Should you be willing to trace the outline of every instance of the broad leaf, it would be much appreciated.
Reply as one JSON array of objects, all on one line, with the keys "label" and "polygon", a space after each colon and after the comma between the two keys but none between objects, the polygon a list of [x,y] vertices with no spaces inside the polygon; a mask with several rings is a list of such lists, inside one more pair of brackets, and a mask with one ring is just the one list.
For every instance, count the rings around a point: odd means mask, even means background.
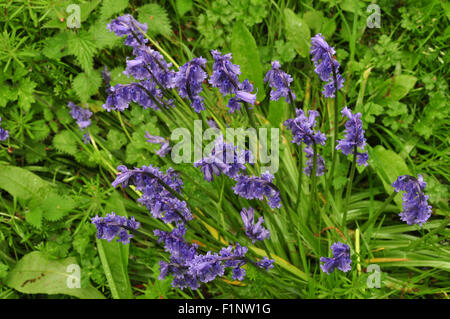
[{"label": "broad leaf", "polygon": [[310,30],[307,24],[300,18],[290,9],[286,8],[284,12],[285,25],[284,23],[285,31],[285,35],[287,40],[292,43],[292,44],[300,55],[304,57],[309,56],[310,40]]}]

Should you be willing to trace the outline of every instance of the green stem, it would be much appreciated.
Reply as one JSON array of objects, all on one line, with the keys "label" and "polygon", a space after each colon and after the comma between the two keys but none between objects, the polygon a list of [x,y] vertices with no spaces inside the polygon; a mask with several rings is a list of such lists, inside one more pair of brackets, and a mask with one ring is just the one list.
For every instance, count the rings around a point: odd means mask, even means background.
[{"label": "green stem", "polygon": [[381,207],[373,214],[361,228],[361,229],[363,232],[369,228],[371,224],[375,222],[381,213],[385,210],[388,205],[393,199],[397,193],[395,191],[391,193],[391,194],[385,201]]},{"label": "green stem", "polygon": [[303,161],[302,144],[300,144],[299,149],[300,147],[299,156],[298,175],[298,183],[297,192],[296,209],[295,209],[297,213],[299,208],[301,195],[302,190],[302,186],[303,166]]},{"label": "green stem", "polygon": [[350,175],[347,186],[345,202],[344,207],[343,221],[342,221],[344,228],[345,230],[346,228],[346,223],[348,210],[348,206],[349,200],[351,193],[353,180],[356,168],[357,151],[357,147],[355,143],[353,153],[354,155],[351,168]]},{"label": "green stem", "polygon": [[330,173],[330,180],[332,180],[334,176],[334,171],[336,162],[337,154],[336,145],[337,147],[338,129],[338,91],[336,70],[333,67],[333,74],[335,86],[334,110],[334,121],[333,125],[334,135],[333,145],[332,156],[332,163]]},{"label": "green stem", "polygon": [[120,112],[118,111],[114,112],[116,113],[120,122],[122,128],[126,135],[129,139],[131,141],[132,139],[125,125]]}]

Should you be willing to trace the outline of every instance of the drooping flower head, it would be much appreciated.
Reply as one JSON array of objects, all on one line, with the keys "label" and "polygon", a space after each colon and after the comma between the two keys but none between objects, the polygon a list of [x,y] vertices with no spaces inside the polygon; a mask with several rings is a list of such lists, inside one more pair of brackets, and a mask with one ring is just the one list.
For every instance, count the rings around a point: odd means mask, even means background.
[{"label": "drooping flower head", "polygon": [[357,161],[360,166],[367,166],[368,156],[368,152],[357,152],[357,148],[363,149],[366,144],[366,140],[364,136],[364,131],[362,127],[361,113],[352,114],[351,110],[346,107],[342,111],[343,116],[345,115],[348,119],[345,125],[345,138],[338,141],[338,145],[336,147],[337,150],[341,150],[344,155],[354,154],[355,150],[356,150]]},{"label": "drooping flower head", "polygon": [[423,180],[423,176],[419,174],[417,179],[408,175],[399,176],[397,180],[392,185],[396,192],[405,191],[403,195],[403,211],[400,215],[402,221],[405,221],[409,225],[417,224],[421,226],[428,220],[431,215],[431,205],[428,205],[427,199],[428,201],[429,195],[424,194],[426,184]]},{"label": "drooping flower head", "polygon": [[247,208],[249,209],[243,208],[240,214],[243,221],[247,236],[252,240],[253,244],[257,240],[261,241],[269,237],[271,233],[267,229],[262,226],[264,219],[263,217],[259,217],[257,224],[254,220],[255,214],[255,210],[251,207]]},{"label": "drooping flower head", "polygon": [[333,256],[332,258],[324,257],[320,257],[320,262],[325,263],[319,267],[326,273],[329,274],[336,268],[344,272],[351,270],[351,269],[350,248],[347,244],[342,243],[338,242],[332,245],[331,248]]},{"label": "drooping flower head", "polygon": [[291,98],[295,100],[296,96],[290,89],[290,83],[294,80],[291,76],[285,72],[281,70],[281,66],[279,62],[275,60],[271,63],[272,67],[265,75],[264,82],[269,82],[269,85],[272,89],[270,93],[270,99],[273,101],[278,101],[282,97],[284,97],[287,103],[292,103]]},{"label": "drooping flower head", "polygon": [[[313,168],[313,149],[309,146],[304,149],[305,154],[306,152],[306,156],[309,160],[307,161],[306,166],[304,170],[304,173],[310,176],[312,172]],[[324,175],[325,167],[325,163],[323,157],[319,154],[317,154],[316,160],[316,176],[320,176]]]},{"label": "drooping flower head", "polygon": [[77,121],[79,128],[83,130],[91,125],[91,122],[90,117],[92,116],[92,112],[86,109],[84,109],[78,106],[74,103],[70,101],[69,103],[68,101],[68,106],[71,110],[69,112],[73,119]]},{"label": "drooping flower head", "polygon": [[225,97],[227,95],[233,95],[229,100],[227,106],[232,113],[240,109],[242,103],[248,103],[252,105],[256,102],[256,94],[253,94],[253,85],[247,79],[240,83],[238,76],[241,74],[240,67],[231,63],[231,53],[223,55],[218,50],[212,50],[211,53],[214,59],[213,69],[213,73],[208,81],[213,85],[211,86],[219,88],[219,92]]},{"label": "drooping flower head", "polygon": [[125,39],[124,44],[128,46],[135,47],[148,42],[148,40],[141,32],[138,28],[139,27],[144,33],[147,32],[147,24],[142,24],[135,20],[133,16],[129,14],[126,14],[111,21],[111,23],[107,24],[107,28],[110,32],[114,32],[118,37],[127,36],[126,41]]},{"label": "drooping flower head", "polygon": [[150,135],[150,133],[146,131],[146,132],[145,136],[147,140],[146,141],[153,144],[159,144],[162,146],[161,147],[156,153],[157,155],[161,157],[165,157],[166,154],[173,148],[171,148],[168,140],[164,138],[163,137]]},{"label": "drooping flower head", "polygon": [[135,221],[134,216],[129,219],[124,216],[117,215],[113,212],[106,215],[106,217],[100,217],[96,216],[91,219],[93,224],[97,227],[97,239],[105,239],[109,241],[113,240],[116,236],[120,236],[116,241],[121,242],[124,244],[128,244],[133,235],[128,232],[131,230],[137,230],[140,226],[139,222]]},{"label": "drooping flower head", "polygon": [[[9,136],[9,131],[4,129],[0,127],[0,141],[2,141],[6,140]],[[0,118],[0,126],[1,124],[1,116]]]},{"label": "drooping flower head", "polygon": [[254,163],[253,157],[250,151],[246,150],[242,150],[230,143],[225,142],[222,134],[214,142],[214,147],[211,151],[210,155],[194,163],[194,167],[200,167],[206,181],[210,182],[214,179],[214,175],[219,176],[223,173],[224,174],[231,178],[235,178],[239,172],[246,170],[245,163]]},{"label": "drooping flower head", "polygon": [[204,70],[204,67],[207,61],[203,57],[199,57],[192,60],[181,66],[174,79],[175,83],[175,87],[177,88],[179,93],[182,98],[187,98],[191,101],[191,105],[197,113],[205,109],[204,107],[203,98],[199,95],[202,91],[202,85],[203,81],[207,78],[207,74]]},{"label": "drooping flower head", "polygon": [[302,142],[309,146],[310,146],[314,143],[324,145],[326,140],[326,136],[319,131],[315,132],[314,128],[316,125],[316,119],[319,115],[318,111],[312,110],[309,111],[309,117],[307,117],[302,109],[296,109],[296,115],[297,117],[293,119],[289,119],[284,122],[284,126],[285,126],[291,130],[293,135],[293,140],[290,142],[300,145]]},{"label": "drooping flower head", "polygon": [[[334,48],[328,45],[323,36],[319,33],[311,39],[311,44],[312,44],[310,52],[315,65],[315,71],[319,76],[322,81],[328,82],[324,87],[323,93],[325,97],[330,98],[334,98],[335,96],[336,84],[339,91],[343,86],[344,80],[339,72],[339,63],[334,57],[335,52]],[[336,75],[337,84],[335,83],[334,74]]]},{"label": "drooping flower head", "polygon": [[235,194],[247,199],[257,199],[262,200],[265,196],[268,200],[268,203],[271,208],[280,208],[281,206],[280,192],[279,191],[272,182],[274,178],[274,176],[268,172],[261,174],[261,177],[257,176],[253,176],[239,175],[236,179],[237,183],[233,188]]}]

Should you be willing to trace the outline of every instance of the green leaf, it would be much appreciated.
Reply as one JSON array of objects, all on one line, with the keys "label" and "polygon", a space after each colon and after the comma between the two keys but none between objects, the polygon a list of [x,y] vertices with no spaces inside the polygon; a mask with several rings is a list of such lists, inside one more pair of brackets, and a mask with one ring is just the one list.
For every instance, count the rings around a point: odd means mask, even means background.
[{"label": "green leaf", "polygon": [[127,140],[126,135],[121,132],[115,129],[111,129],[108,133],[107,138],[108,146],[113,150],[119,150],[122,146],[126,144]]},{"label": "green leaf", "polygon": [[89,33],[91,37],[94,42],[97,49],[112,48],[123,43],[123,39],[115,35],[114,32],[110,32],[107,28],[105,22],[101,20],[97,20],[94,24],[91,25],[89,29]]},{"label": "green leaf", "polygon": [[242,21],[235,23],[233,28],[231,45],[233,56],[233,62],[241,67],[241,80],[247,79],[254,84],[254,90],[258,90],[257,96],[258,100],[263,101],[265,94],[264,89],[262,65],[260,61],[259,52],[254,38]]},{"label": "green leaf", "polygon": [[30,199],[35,195],[40,193],[40,191],[46,188],[50,185],[38,176],[32,173],[27,170],[17,167],[13,166],[8,166],[0,165],[0,188],[6,191],[15,197],[22,199]]},{"label": "green leaf", "polygon": [[73,81],[72,86],[80,100],[83,102],[87,102],[91,96],[98,92],[99,87],[101,86],[102,80],[101,76],[99,71],[95,70],[88,73],[86,72],[80,73],[75,77]]},{"label": "green leaf", "polygon": [[51,59],[59,59],[69,54],[67,47],[68,40],[69,36],[69,32],[58,32],[55,36],[51,37],[45,39],[44,43],[45,47],[41,51],[45,56]]},{"label": "green leaf", "polygon": [[59,220],[66,215],[72,210],[76,207],[76,202],[71,198],[66,196],[62,196],[52,192],[52,193],[47,194],[45,198],[41,201],[40,206],[42,209],[44,218],[50,221],[55,221]]},{"label": "green leaf", "polygon": [[112,16],[113,15],[120,13],[126,8],[128,7],[128,0],[103,0],[103,4],[101,8],[101,20],[106,20]]},{"label": "green leaf", "polygon": [[185,15],[188,11],[192,9],[193,5],[193,1],[191,0],[176,0],[176,6],[178,13],[180,16],[181,17]]},{"label": "green leaf", "polygon": [[72,283],[71,281],[74,275],[70,270],[69,265],[78,265],[77,261],[75,257],[71,257],[59,260],[50,260],[42,252],[34,251],[24,256],[9,273],[5,281],[6,285],[20,292],[28,294],[50,294],[48,295],[61,294],[68,295],[84,299],[104,299],[104,296],[96,289],[89,284],[84,287],[78,288],[73,288],[67,283]]},{"label": "green leaf", "polygon": [[68,52],[76,57],[77,61],[83,69],[85,71],[89,71],[93,69],[93,57],[96,51],[96,45],[93,38],[91,34],[86,31],[82,30],[77,33],[73,32],[70,33],[68,41]]},{"label": "green leaf", "polygon": [[147,33],[152,36],[160,35],[169,36],[172,32],[170,22],[166,9],[155,3],[153,3],[144,5],[138,9],[138,20],[142,23],[147,23],[148,29]]},{"label": "green leaf", "polygon": [[286,112],[288,108],[287,103],[283,100],[285,99],[281,99],[277,101],[270,101],[268,119],[272,126],[276,127],[276,128],[280,127],[281,121],[285,118]]},{"label": "green leaf", "polygon": [[[128,276],[128,268],[129,246],[121,243],[114,240],[110,242],[103,240],[96,239],[98,250],[102,264],[112,295],[114,299],[129,299],[133,298],[130,280]],[[113,211],[118,215],[128,217],[122,199],[118,193],[114,192],[108,202],[106,209],[108,212]]]},{"label": "green leaf", "polygon": [[[388,194],[390,194],[395,190],[391,185],[399,176],[408,174],[410,176],[409,170],[403,158],[393,151],[391,150],[386,150],[383,146],[379,145],[372,149],[369,146],[369,160],[370,164],[374,167],[379,177],[382,181],[385,189]],[[401,195],[397,194],[394,198],[395,201],[400,208],[402,207],[402,200]]]},{"label": "green leaf", "polygon": [[290,41],[299,54],[303,57],[309,56],[310,40],[310,30],[307,24],[301,19],[289,8],[284,9],[284,13],[285,25],[284,23],[286,40]]},{"label": "green leaf", "polygon": [[19,85],[18,94],[18,105],[26,111],[29,111],[32,103],[35,102],[34,95],[33,97],[34,89],[37,85],[38,84],[30,80],[30,78],[25,78],[20,81]]},{"label": "green leaf", "polygon": [[58,151],[66,153],[71,155],[75,155],[78,151],[76,138],[73,136],[71,132],[66,130],[54,136],[53,143],[54,146]]},{"label": "green leaf", "polygon": [[28,223],[35,227],[39,229],[42,227],[42,223],[43,213],[42,209],[39,207],[35,207],[29,211],[25,213],[25,218]]},{"label": "green leaf", "polygon": [[390,97],[392,100],[397,101],[401,99],[407,95],[409,91],[413,88],[417,80],[417,78],[411,75],[402,74],[394,77],[392,86],[390,88]]}]

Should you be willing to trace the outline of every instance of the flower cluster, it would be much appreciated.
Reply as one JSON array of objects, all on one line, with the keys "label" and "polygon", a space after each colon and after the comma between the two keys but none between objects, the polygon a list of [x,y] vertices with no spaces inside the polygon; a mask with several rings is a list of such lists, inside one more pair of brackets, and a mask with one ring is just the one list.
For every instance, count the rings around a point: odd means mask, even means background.
[{"label": "flower cluster", "polygon": [[[0,127],[0,141],[2,141],[6,140],[9,136],[9,131],[4,129]],[[1,124],[1,116],[0,118],[0,126]]]},{"label": "flower cluster", "polygon": [[219,91],[223,96],[235,94],[234,97],[230,98],[227,106],[230,110],[230,114],[240,109],[242,103],[247,103],[254,105],[256,98],[256,94],[252,94],[253,90],[253,86],[247,79],[240,83],[238,77],[240,74],[240,67],[231,63],[232,54],[230,53],[223,55],[218,50],[212,50],[211,53],[214,60],[212,77],[211,75],[209,82],[213,87],[219,88]]},{"label": "flower cluster", "polygon": [[214,179],[214,175],[219,176],[223,173],[224,174],[231,178],[236,178],[239,173],[246,170],[245,163],[249,163],[253,164],[254,160],[252,154],[247,150],[241,150],[239,149],[231,143],[226,143],[222,134],[214,142],[214,146],[209,156],[194,163],[194,167],[200,167],[206,181],[210,182]]},{"label": "flower cluster", "polygon": [[284,122],[284,126],[291,130],[293,135],[293,140],[290,142],[300,145],[302,142],[309,146],[313,146],[313,143],[318,144],[324,145],[326,140],[326,135],[320,132],[321,131],[314,132],[314,128],[316,125],[316,119],[319,115],[318,111],[312,110],[309,111],[309,117],[306,116],[305,112],[301,109],[296,109],[296,117],[293,119],[289,119]]},{"label": "flower cluster", "polygon": [[[92,112],[86,109],[84,109],[78,106],[74,103],[70,101],[69,101],[67,106],[71,109],[69,113],[75,121],[76,120],[78,125],[81,130],[83,130],[87,128],[91,125],[91,122],[90,117],[92,116]],[[90,141],[90,137],[88,133],[84,133],[83,139],[84,143],[86,143]]]},{"label": "flower cluster", "polygon": [[255,212],[253,208],[249,207],[248,209],[244,208],[243,209],[240,214],[243,221],[247,236],[252,240],[253,244],[257,240],[261,241],[269,237],[271,233],[267,229],[262,226],[263,221],[264,223],[264,218],[262,217],[259,218],[257,223],[254,222]]},{"label": "flower cluster", "polygon": [[290,84],[294,79],[288,74],[280,69],[281,67],[279,61],[272,61],[272,68],[265,74],[264,82],[269,82],[269,85],[272,89],[270,93],[270,99],[273,101],[278,101],[282,97],[284,97],[287,103],[294,103],[290,100],[295,100],[296,96],[290,89]]},{"label": "flower cluster", "polygon": [[340,74],[339,71],[340,64],[334,57],[335,52],[334,48],[329,46],[322,35],[319,33],[311,39],[311,48],[310,52],[313,56],[311,61],[314,61],[315,67],[315,71],[319,76],[319,78],[323,81],[328,83],[324,85],[323,95],[328,98],[335,98],[335,91],[340,90],[343,86],[344,80]]},{"label": "flower cluster", "polygon": [[323,257],[320,258],[320,262],[325,263],[320,267],[325,273],[330,274],[336,268],[344,272],[351,270],[351,269],[350,248],[347,244],[342,243],[338,242],[332,245],[331,248],[333,254],[333,258]]},{"label": "flower cluster", "polygon": [[[313,168],[313,154],[314,156],[313,149],[309,146],[304,149],[305,154],[306,152],[306,157],[309,159],[306,164],[307,165],[304,170],[305,174],[311,176],[311,175]],[[325,162],[322,156],[318,154],[316,154],[317,158],[316,159],[316,176],[320,176],[324,175],[325,169]]]},{"label": "flower cluster", "polygon": [[423,180],[423,176],[419,174],[417,179],[408,175],[401,175],[392,185],[396,192],[405,191],[403,195],[403,211],[400,215],[402,221],[406,221],[408,225],[417,224],[421,226],[428,220],[431,215],[431,207],[427,201],[430,195],[425,195],[424,192],[426,184]]},{"label": "flower cluster", "polygon": [[126,14],[111,21],[111,23],[107,25],[107,29],[115,33],[118,37],[127,36],[126,41],[125,39],[124,44],[128,46],[135,47],[148,42],[148,41],[140,31],[139,28],[145,33],[147,30],[147,24],[142,24],[135,20],[133,16],[129,14]]},{"label": "flower cluster", "polygon": [[268,203],[271,208],[280,208],[281,206],[280,192],[272,182],[274,178],[274,176],[268,172],[261,174],[261,177],[257,176],[238,175],[236,179],[237,183],[233,188],[235,194],[247,199],[256,199],[263,200],[263,196],[268,199]]},{"label": "flower cluster", "polygon": [[191,105],[194,110],[198,113],[203,110],[205,110],[203,101],[203,97],[199,95],[202,91],[202,83],[208,76],[204,69],[206,63],[206,59],[199,57],[192,60],[181,66],[175,77],[175,87],[177,88],[180,95],[183,98],[187,97],[191,101]]},{"label": "flower cluster", "polygon": [[151,135],[146,131],[145,137],[148,139],[146,141],[149,143],[155,144],[159,144],[162,146],[161,147],[156,153],[157,155],[161,157],[165,157],[166,154],[173,148],[171,148],[168,140],[164,138],[159,136],[155,136]]},{"label": "flower cluster", "polygon": [[366,144],[366,140],[364,136],[364,131],[362,128],[361,113],[353,114],[346,106],[342,111],[343,116],[345,115],[348,119],[345,125],[345,138],[338,141],[338,145],[336,147],[337,150],[341,150],[343,154],[347,155],[352,154],[356,152],[357,162],[360,166],[362,165],[367,166],[368,156],[367,152],[362,153],[355,150],[358,148],[363,149]]},{"label": "flower cluster", "polygon": [[128,244],[133,236],[127,231],[133,230],[137,230],[140,226],[139,222],[135,221],[134,216],[129,219],[124,216],[117,215],[113,212],[106,215],[106,217],[100,217],[96,216],[91,219],[92,223],[96,226],[97,230],[97,239],[105,239],[109,241],[113,240],[116,236],[120,236],[116,241],[121,242],[124,244]]}]

